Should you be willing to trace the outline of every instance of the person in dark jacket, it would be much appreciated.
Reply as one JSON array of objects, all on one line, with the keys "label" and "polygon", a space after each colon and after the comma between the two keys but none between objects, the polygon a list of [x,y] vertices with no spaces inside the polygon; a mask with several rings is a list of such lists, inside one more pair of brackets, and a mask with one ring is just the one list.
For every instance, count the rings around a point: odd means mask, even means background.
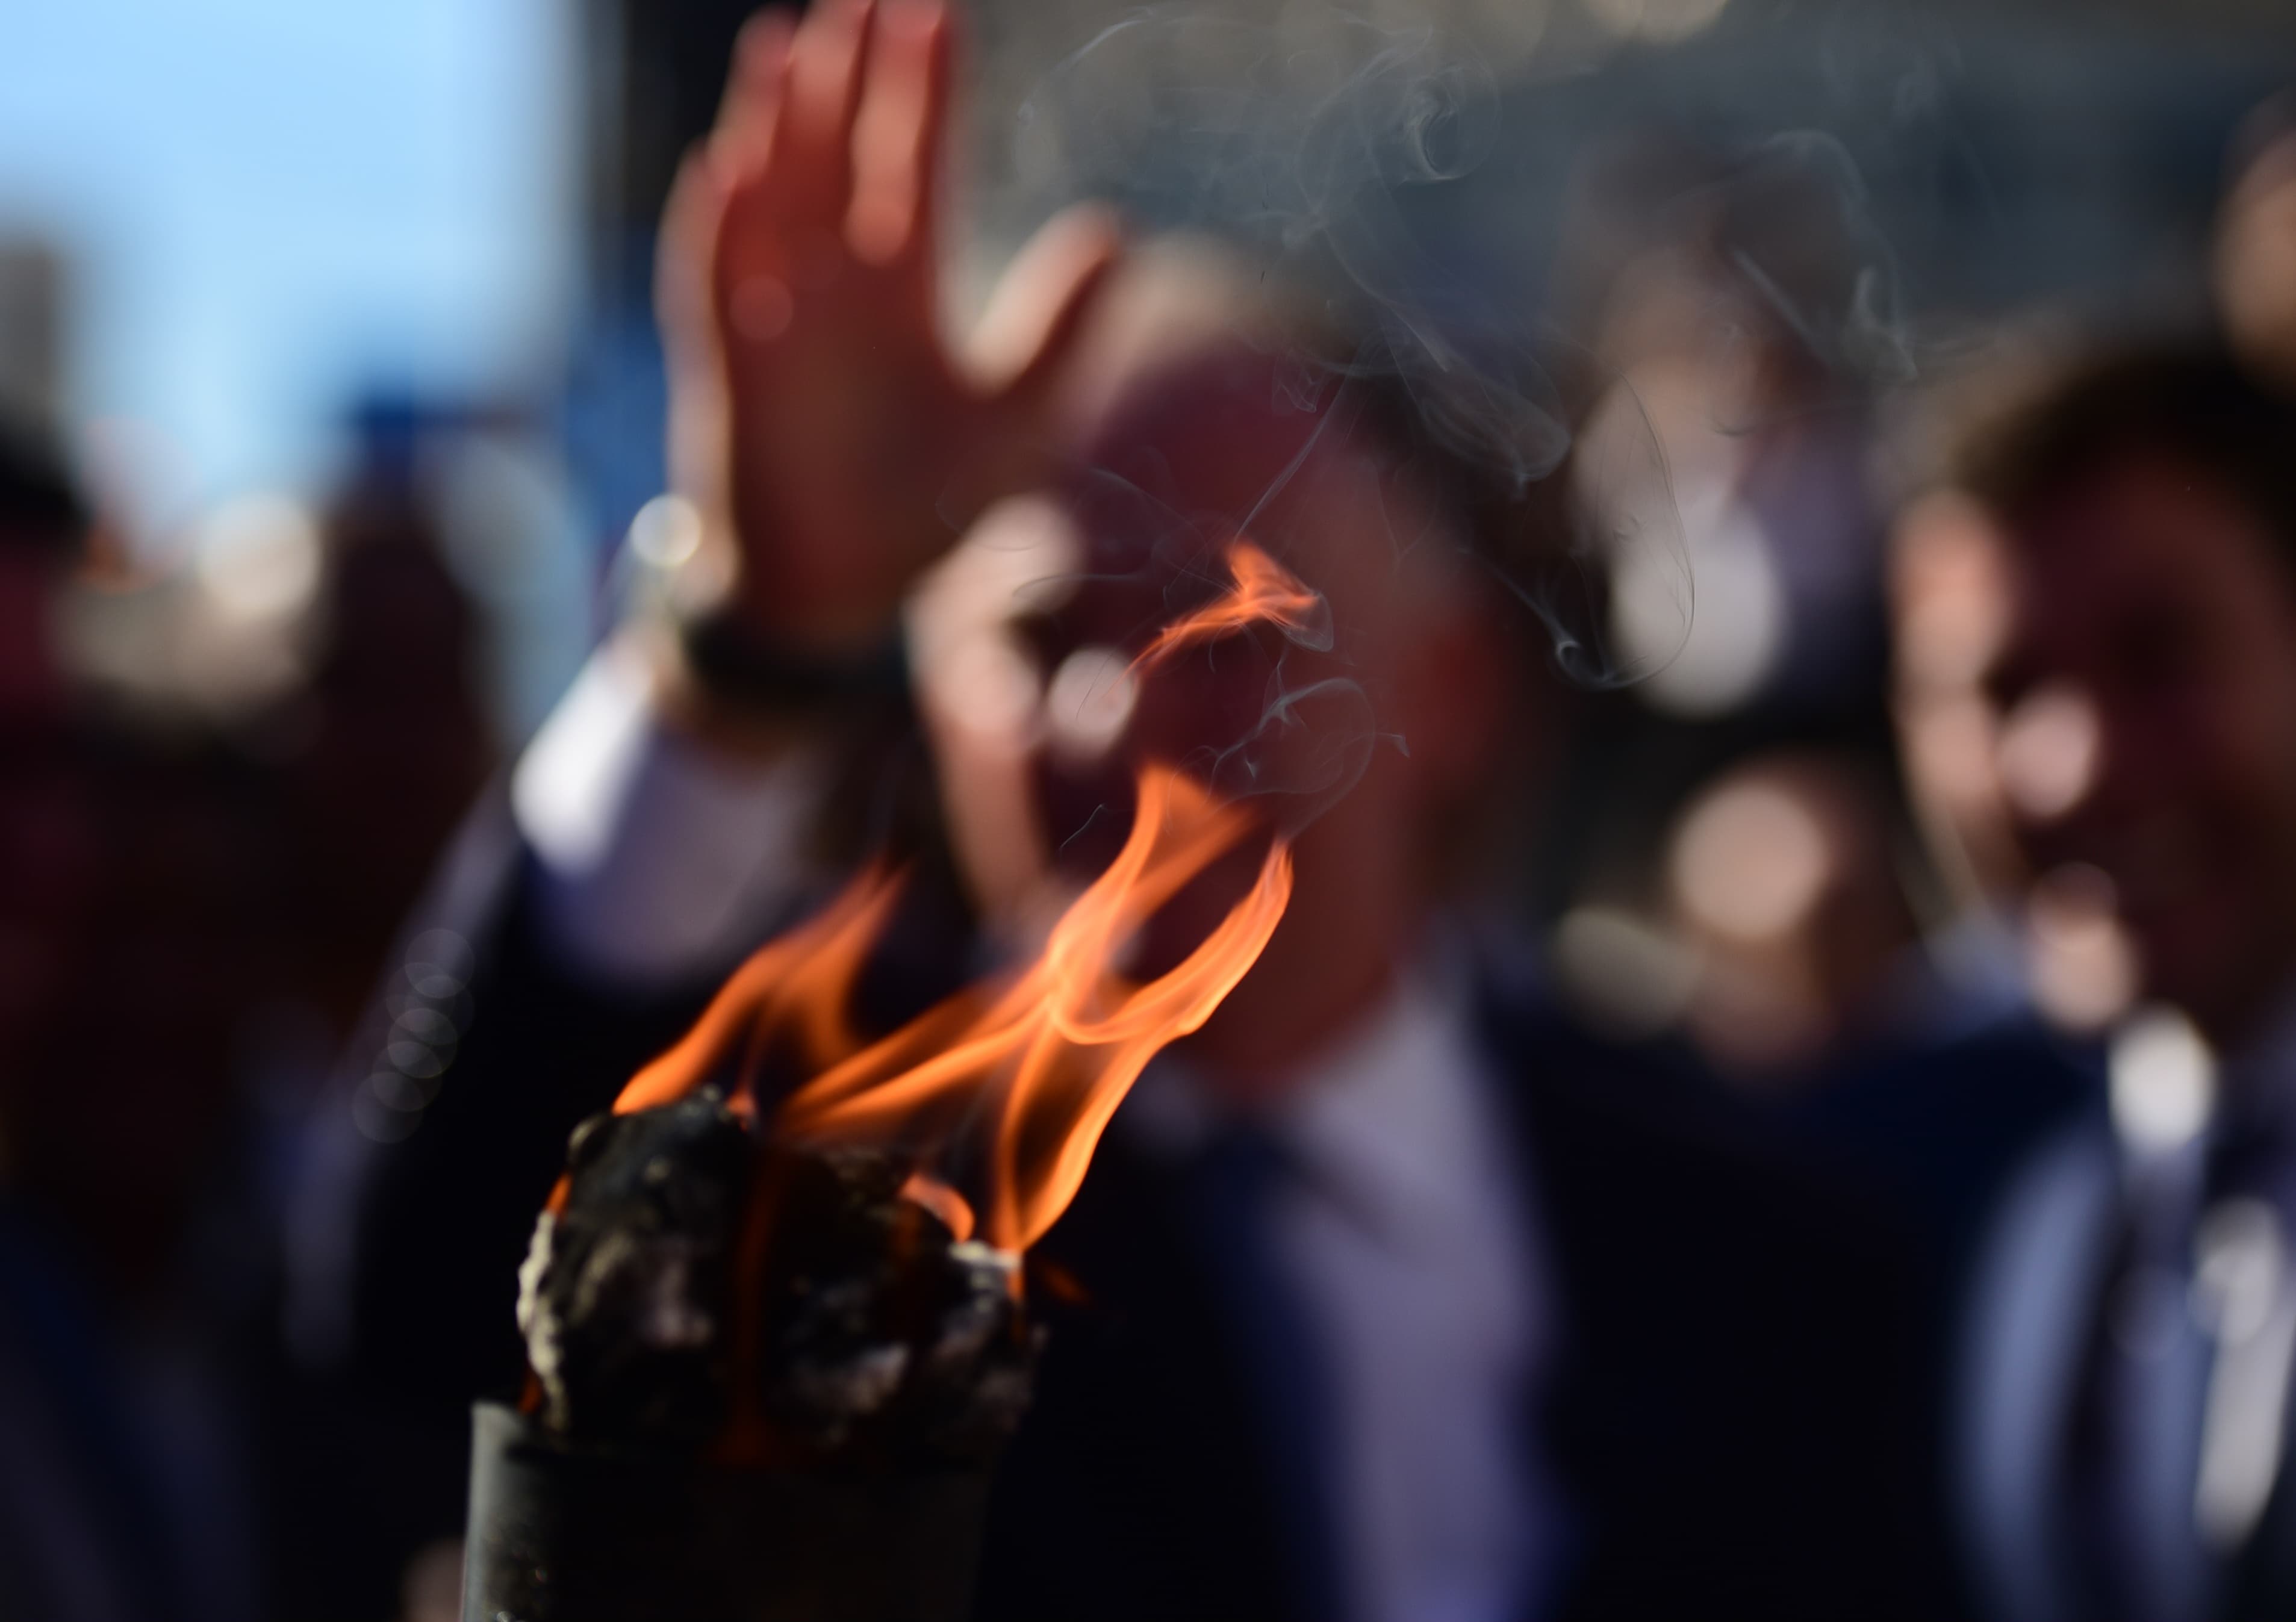
[{"label": "person in dark jacket", "polygon": [[2290,1004],[2296,974],[2296,403],[2203,337],[2085,356],[2055,373],[1972,434],[1959,480],[1976,501],[1985,585],[1966,621],[1980,632],[1968,674],[1994,747],[1992,787],[2034,902],[2134,950],[2142,1006],[2114,1043],[2110,1110],[2095,1107],[2050,1134],[2028,1158],[1988,1227],[1968,1307],[1955,1442],[1965,1540],[1991,1612],[2007,1618],[2247,1618],[2284,1615],[2296,1600],[2296,1504],[2285,1464],[2296,1308],[2288,1259],[2296,1233],[2296,1058]]},{"label": "person in dark jacket", "polygon": [[[1502,773],[1538,755],[1554,722],[1521,706],[1522,653],[1480,572],[1490,546],[1538,537],[1546,492],[1488,497],[1398,390],[1299,385],[1314,343],[1221,254],[1172,249],[1119,257],[1102,216],[1064,215],[1024,251],[962,361],[939,339],[931,213],[948,58],[940,8],[840,5],[744,34],[721,127],[683,174],[666,223],[661,311],[671,358],[676,493],[642,516],[632,548],[666,568],[664,618],[638,619],[598,656],[465,838],[410,934],[357,1069],[303,1242],[306,1344],[344,1364],[400,1458],[367,1477],[411,1536],[452,1535],[460,1496],[447,1470],[471,1399],[516,1387],[515,1267],[571,1127],[676,1036],[740,956],[824,896],[859,847],[895,844],[919,870],[864,992],[894,1015],[958,984],[1121,831],[1124,770],[1143,753],[1179,760],[1298,838],[1295,898],[1266,953],[1212,1019],[1144,1075],[1039,1257],[1077,1286],[1041,1305],[1052,1331],[1035,1405],[999,1473],[980,1593],[984,1618],[1414,1618],[1912,1615],[1891,1482],[1896,1298],[1888,1253],[1700,1118],[1662,1066],[1596,1044],[1554,1012],[1532,972],[1452,924],[1450,879]],[[1135,684],[1125,664],[1240,533],[1300,575],[1329,615],[1329,635],[1230,636]],[[1185,894],[1148,938],[1201,934]]]}]

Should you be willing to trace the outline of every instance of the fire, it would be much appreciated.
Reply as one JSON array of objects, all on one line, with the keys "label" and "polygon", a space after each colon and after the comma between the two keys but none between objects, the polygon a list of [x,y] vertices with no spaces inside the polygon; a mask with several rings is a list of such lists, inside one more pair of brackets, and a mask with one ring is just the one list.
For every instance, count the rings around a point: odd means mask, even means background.
[{"label": "fire", "polygon": [[898,876],[879,864],[862,872],[822,913],[756,952],[720,989],[694,1027],[676,1045],[637,1072],[613,1104],[619,1114],[672,1102],[700,1086],[739,1048],[739,1080],[728,1101],[738,1112],[753,1110],[756,1073],[777,1040],[793,1040],[807,1069],[817,1070],[852,1053],[860,1044],[846,1020],[852,985],[898,899]]},{"label": "fire", "polygon": [[973,1120],[985,1120],[989,1143],[985,1237],[1004,1249],[1021,1249],[1048,1229],[1074,1195],[1108,1120],[1149,1059],[1166,1044],[1199,1028],[1257,959],[1281,918],[1292,885],[1290,849],[1272,842],[1251,888],[1180,964],[1146,983],[1133,984],[1113,967],[1124,947],[1154,911],[1251,831],[1250,819],[1166,766],[1143,770],[1135,826],[1120,855],[1063,914],[1037,960],[1001,994],[986,1002],[964,994],[820,1074],[785,1102],[778,1124],[791,1137],[939,1144],[955,1140]]},{"label": "fire", "polygon": [[1185,646],[1222,638],[1258,621],[1274,624],[1298,640],[1328,647],[1331,635],[1325,601],[1248,538],[1238,537],[1227,548],[1226,560],[1234,583],[1231,591],[1165,627],[1132,662],[1134,673],[1157,663]]},{"label": "fire", "polygon": [[[1122,972],[1123,956],[1144,923],[1190,882],[1260,830],[1255,818],[1165,763],[1149,762],[1138,772],[1133,829],[1117,858],[1067,907],[1034,960],[1004,985],[962,991],[883,1038],[864,1043],[847,1018],[855,982],[898,900],[899,876],[881,864],[865,870],[818,915],[761,949],[726,983],[687,1036],[634,1077],[613,1107],[621,1113],[670,1102],[713,1079],[730,1079],[733,1108],[754,1111],[759,1070],[775,1054],[794,1060],[808,1079],[780,1104],[775,1135],[797,1143],[865,1142],[910,1152],[917,1163],[906,1192],[964,1238],[976,1229],[993,1245],[1019,1251],[1045,1233],[1073,1199],[1108,1121],[1148,1061],[1162,1047],[1201,1027],[1257,960],[1282,918],[1292,885],[1289,843],[1271,838],[1254,880],[1221,921],[1176,967],[1139,982]],[[1247,539],[1228,547],[1233,589],[1165,628],[1134,661],[1134,670],[1263,621],[1303,642],[1329,636],[1324,601]]]},{"label": "fire", "polygon": [[685,1039],[638,1073],[614,1104],[622,1113],[669,1102],[736,1064],[734,1108],[750,1110],[758,1068],[778,1043],[790,1043],[813,1077],[783,1102],[775,1123],[779,1135],[802,1142],[865,1141],[914,1149],[921,1158],[910,1194],[963,1233],[974,1227],[974,1211],[948,1177],[931,1169],[939,1151],[975,1134],[986,1138],[987,1210],[980,1229],[993,1244],[1019,1250],[1045,1233],[1073,1197],[1109,1118],[1148,1061],[1160,1048],[1199,1028],[1256,961],[1289,903],[1292,869],[1288,846],[1272,840],[1250,889],[1179,965],[1137,984],[1115,967],[1142,924],[1193,879],[1252,832],[1254,821],[1167,765],[1151,764],[1140,772],[1135,826],[1115,861],[1067,908],[1036,959],[1001,992],[964,991],[873,1044],[857,1043],[844,1019],[854,980],[898,898],[898,879],[880,867],[867,870],[814,920],[764,947],[729,980]]}]

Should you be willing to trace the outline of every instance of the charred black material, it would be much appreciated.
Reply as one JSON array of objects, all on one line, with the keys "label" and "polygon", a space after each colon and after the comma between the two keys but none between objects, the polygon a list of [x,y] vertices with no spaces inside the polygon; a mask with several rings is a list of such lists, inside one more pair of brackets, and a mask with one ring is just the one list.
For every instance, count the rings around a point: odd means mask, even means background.
[{"label": "charred black material", "polygon": [[747,1121],[707,1093],[669,1106],[587,1120],[570,1139],[567,1199],[539,1222],[521,1279],[519,1316],[544,1400],[533,1416],[481,1404],[477,1416],[465,1577],[465,1622],[620,1622],[665,1616],[688,1622],[955,1622],[967,1614],[990,1462],[1026,1408],[1036,1347],[1011,1290],[1013,1257],[957,1240],[944,1221],[903,1194],[906,1163],[870,1150],[809,1151],[762,1143]]},{"label": "charred black material", "polygon": [[866,1470],[989,1459],[1017,1424],[1027,1405],[1034,1346],[1021,1328],[1012,1294],[1011,1258],[980,1245],[960,1243],[937,1216],[898,1192],[906,1175],[897,1162],[865,1151],[789,1157],[777,1163],[767,1277],[771,1329],[759,1373],[765,1412],[803,1455]]},{"label": "charred black material", "polygon": [[733,1248],[750,1184],[756,1148],[746,1125],[713,1095],[704,1094],[665,1108],[586,1119],[571,1136],[569,1154],[570,1195],[561,1214],[542,1216],[520,1279],[519,1318],[551,1429],[571,1440],[638,1442],[666,1448],[699,1447],[727,1423],[729,1331],[734,1310]]},{"label": "charred black material", "polygon": [[1014,1429],[1026,1405],[1035,1348],[1013,1296],[1010,1257],[956,1239],[941,1219],[901,1194],[906,1164],[875,1151],[769,1148],[713,1094],[668,1106],[587,1120],[570,1140],[569,1194],[560,1213],[541,1218],[522,1275],[519,1311],[549,1431],[570,1443],[614,1445],[690,1457],[721,1454],[743,1420],[742,1453],[829,1474],[880,1475],[987,1462]]}]

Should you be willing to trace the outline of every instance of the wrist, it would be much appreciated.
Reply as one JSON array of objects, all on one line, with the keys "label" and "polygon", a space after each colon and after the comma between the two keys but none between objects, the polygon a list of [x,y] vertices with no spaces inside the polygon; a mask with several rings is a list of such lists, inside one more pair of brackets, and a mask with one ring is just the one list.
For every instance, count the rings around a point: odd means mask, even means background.
[{"label": "wrist", "polygon": [[890,700],[908,691],[908,666],[898,620],[873,640],[816,646],[795,643],[760,628],[750,618],[728,607],[673,622],[679,663],[687,678],[714,699],[747,710],[805,713]]},{"label": "wrist", "polygon": [[673,708],[696,715],[733,716],[783,731],[791,721],[897,701],[907,692],[908,675],[898,609],[844,618],[808,613],[783,629],[756,610],[755,582],[742,579],[735,547],[722,528],[705,524],[697,507],[681,497],[668,495],[646,504],[632,525],[627,546],[634,570],[634,618]]}]

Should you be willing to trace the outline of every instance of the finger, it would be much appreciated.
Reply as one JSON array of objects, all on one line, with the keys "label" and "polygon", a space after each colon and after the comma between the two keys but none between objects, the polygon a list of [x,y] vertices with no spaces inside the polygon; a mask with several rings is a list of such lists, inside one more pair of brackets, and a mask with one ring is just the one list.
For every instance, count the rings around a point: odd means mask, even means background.
[{"label": "finger", "polygon": [[735,40],[713,139],[721,148],[753,161],[762,160],[779,101],[795,27],[791,12],[778,6],[755,12],[743,25]]},{"label": "finger", "polygon": [[854,198],[847,223],[849,243],[865,262],[888,266],[905,257],[930,264],[935,242],[932,219],[947,130],[954,30],[943,0],[898,0],[880,12],[868,81],[857,119],[854,143]]},{"label": "finger", "polygon": [[665,448],[674,487],[691,494],[705,491],[722,475],[725,395],[721,321],[714,280],[730,192],[721,168],[710,161],[708,147],[699,145],[686,154],[674,179],[657,243],[655,302],[670,389]]},{"label": "finger", "polygon": [[1002,277],[969,348],[974,374],[989,393],[1021,404],[1034,404],[1068,361],[1121,251],[1121,234],[1114,214],[1100,205],[1084,204],[1062,210],[1037,233]]},{"label": "finger", "polygon": [[767,163],[767,180],[783,202],[791,225],[838,230],[850,201],[852,127],[873,30],[873,0],[829,0],[799,29],[792,46],[787,91]]},{"label": "finger", "polygon": [[701,352],[709,344],[712,283],[711,266],[718,232],[726,207],[726,188],[702,148],[697,147],[682,160],[668,194],[657,242],[654,285],[656,315],[666,347],[676,360]]},{"label": "finger", "polygon": [[732,338],[757,340],[776,337],[788,326],[791,309],[791,207],[772,155],[786,142],[795,64],[793,42],[785,35],[778,43],[768,34],[742,70],[756,77],[745,95],[753,127],[739,136],[722,131],[710,145],[710,167],[726,191],[723,217],[710,263],[721,331]]}]

